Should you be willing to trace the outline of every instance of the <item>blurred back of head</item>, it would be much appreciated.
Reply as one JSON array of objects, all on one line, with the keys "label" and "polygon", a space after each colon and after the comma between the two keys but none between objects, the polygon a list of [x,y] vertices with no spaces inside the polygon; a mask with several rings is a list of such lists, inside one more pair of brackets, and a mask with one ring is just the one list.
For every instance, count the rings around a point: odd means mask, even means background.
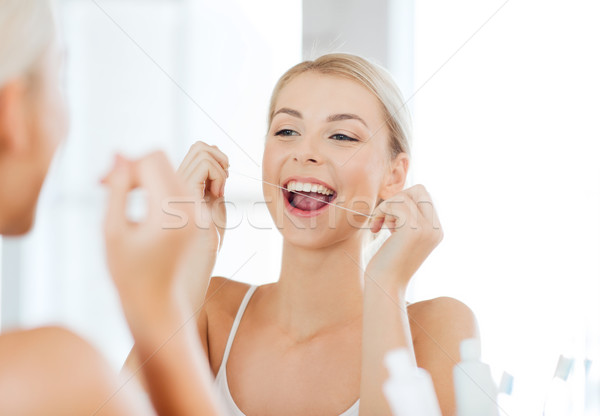
[{"label": "blurred back of head", "polygon": [[51,42],[54,35],[54,29],[50,2],[46,0],[0,0],[0,88],[7,82],[28,72]]},{"label": "blurred back of head", "polygon": [[58,84],[56,53],[52,47],[55,43],[55,28],[51,0],[0,0],[0,234],[21,235],[30,229],[33,221],[37,199],[56,146],[53,142],[59,131],[54,123],[47,123],[50,118],[61,120],[62,110],[51,110],[61,102],[56,99]]}]

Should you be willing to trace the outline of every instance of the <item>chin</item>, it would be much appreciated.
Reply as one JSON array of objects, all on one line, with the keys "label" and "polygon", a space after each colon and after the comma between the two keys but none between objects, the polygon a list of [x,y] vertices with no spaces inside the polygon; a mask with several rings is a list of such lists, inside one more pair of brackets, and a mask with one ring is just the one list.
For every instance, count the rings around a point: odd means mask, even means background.
[{"label": "chin", "polygon": [[300,229],[284,228],[279,230],[285,242],[294,246],[310,250],[312,249],[317,250],[333,246],[349,238],[349,235],[335,230],[334,228],[327,228],[315,229]]}]

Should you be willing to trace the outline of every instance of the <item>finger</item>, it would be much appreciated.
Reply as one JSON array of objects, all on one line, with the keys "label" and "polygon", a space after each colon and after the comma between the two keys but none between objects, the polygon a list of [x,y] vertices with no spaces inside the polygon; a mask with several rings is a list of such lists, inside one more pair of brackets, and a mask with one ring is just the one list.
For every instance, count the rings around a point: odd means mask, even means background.
[{"label": "finger", "polygon": [[430,195],[426,189],[423,185],[416,185],[403,191],[407,195],[408,195],[410,199],[416,203],[418,207],[429,205],[433,205],[432,199]]},{"label": "finger", "polygon": [[217,198],[222,195],[227,176],[222,167],[212,159],[202,159],[198,164],[193,171],[191,171],[186,179],[186,183],[196,186],[205,183],[204,192],[208,191]]},{"label": "finger", "polygon": [[199,141],[192,145],[190,149],[181,164],[177,172],[179,173],[183,173],[188,170],[190,166],[194,165],[194,160],[198,158],[202,153],[206,153],[213,157],[226,172],[229,166],[229,161],[227,156],[216,146],[211,146],[203,142]]},{"label": "finger", "polygon": [[177,197],[188,197],[191,193],[186,187],[182,179],[177,176],[174,171],[166,156],[163,152],[154,152],[132,163],[131,168],[131,172],[135,177],[136,184],[146,191],[148,207],[148,219],[157,217],[161,211],[162,203],[170,198]]},{"label": "finger", "polygon": [[178,174],[181,173],[194,161],[205,146],[208,147],[206,143],[198,141],[191,146],[183,160],[180,165],[177,171]]},{"label": "finger", "polygon": [[115,165],[112,171],[105,177],[104,182],[109,189],[108,205],[105,220],[105,229],[107,233],[113,233],[122,229],[129,224],[126,214],[127,200],[127,195],[135,186],[130,173],[130,162],[120,156],[116,156]]},{"label": "finger", "polygon": [[414,229],[420,220],[418,207],[414,201],[407,195],[402,193],[396,195],[392,198],[383,202],[378,206],[374,215],[376,219],[378,219],[377,225],[380,226],[375,232],[382,228],[387,228],[393,232],[398,229],[404,227],[407,223]]},{"label": "finger", "polygon": [[385,217],[386,215],[382,208],[385,202],[385,201],[381,202],[375,209],[371,215],[370,224],[370,228],[373,233],[376,233],[380,231],[385,221]]},{"label": "finger", "polygon": [[227,172],[227,177],[228,175],[228,169],[230,165],[228,156],[224,153],[215,145],[209,147],[209,151],[215,158],[219,163],[222,168]]},{"label": "finger", "polygon": [[[214,166],[216,170],[220,171],[223,175],[223,179],[225,179],[229,176],[228,171],[223,168],[210,154],[206,153],[200,155],[195,159],[182,171],[179,174],[185,181],[189,183],[192,176],[195,175],[195,180],[199,180],[196,172],[200,166],[206,163],[204,162],[209,162]],[[201,179],[203,183],[206,179],[206,177]]]},{"label": "finger", "polygon": [[187,167],[185,171],[180,174],[181,178],[182,177],[187,183],[193,175],[197,178],[197,174],[195,173],[198,169],[198,167],[206,163],[210,163],[219,171],[223,173],[223,177],[227,179],[227,174],[220,164],[216,161],[209,155],[202,155],[196,159]]},{"label": "finger", "polygon": [[224,188],[225,183],[226,179],[226,174],[219,164],[217,164],[213,161],[208,161],[209,163],[208,173],[206,185],[212,195],[216,198],[220,197]]},{"label": "finger", "polygon": [[406,204],[405,200],[409,198],[402,196],[402,194],[398,194],[391,199],[383,201],[379,204],[375,210],[372,215],[373,222],[372,225],[372,231],[374,227],[376,227],[373,232],[379,231],[384,225],[387,221],[389,222],[392,217],[397,217],[401,215],[405,217],[403,210]]},{"label": "finger", "polygon": [[385,217],[380,217],[374,218],[372,217],[370,228],[373,233],[376,233],[380,231],[384,223],[385,219]]},{"label": "finger", "polygon": [[419,211],[420,217],[419,219],[423,221],[422,224],[427,224],[433,226],[434,229],[440,229],[440,221],[431,196],[423,185],[416,185],[405,190],[405,191],[417,205]]}]

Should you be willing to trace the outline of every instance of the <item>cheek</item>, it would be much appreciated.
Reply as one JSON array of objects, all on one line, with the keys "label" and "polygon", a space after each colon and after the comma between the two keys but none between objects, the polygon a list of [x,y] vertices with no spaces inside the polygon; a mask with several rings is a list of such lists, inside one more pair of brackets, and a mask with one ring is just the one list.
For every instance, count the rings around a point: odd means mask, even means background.
[{"label": "cheek", "polygon": [[278,146],[278,143],[271,139],[267,139],[264,150],[262,163],[263,171],[263,179],[271,182],[274,180],[281,179],[277,176],[281,173],[280,169],[286,158],[285,150]]},{"label": "cheek", "polygon": [[383,181],[383,171],[381,163],[376,163],[368,158],[355,161],[344,173],[344,178],[345,186],[352,190],[347,196],[350,208],[364,213],[372,212],[376,207],[380,198],[380,192]]},{"label": "cheek", "polygon": [[364,197],[368,199],[376,197],[383,179],[383,161],[372,158],[354,158],[355,160],[348,164],[348,166],[344,173],[345,180],[356,190],[355,194]]},{"label": "cheek", "polygon": [[64,101],[53,95],[52,91],[44,91],[35,104],[34,119],[36,141],[41,144],[40,148],[44,153],[43,158],[49,161],[53,156],[55,151],[66,135],[68,122],[67,118],[66,107]]},{"label": "cheek", "polygon": [[[282,160],[282,153],[272,142],[271,144],[267,138],[263,154],[262,167],[262,179],[270,183],[278,184],[280,179]],[[278,189],[270,184],[263,183],[263,194],[266,200],[272,199]]]},{"label": "cheek", "polygon": [[68,114],[64,90],[61,86],[61,81],[59,67],[51,64],[47,64],[46,71],[42,77],[38,99],[39,104],[38,107],[40,111],[39,118],[41,122],[41,133],[48,149],[53,154],[58,145],[64,140],[68,133]]},{"label": "cheek", "polygon": [[53,148],[54,149],[64,140],[68,133],[68,128],[69,120],[66,102],[64,96],[59,88],[52,88],[48,95],[48,100],[46,100],[47,111],[45,112],[50,116],[47,120],[47,127],[50,141]]}]

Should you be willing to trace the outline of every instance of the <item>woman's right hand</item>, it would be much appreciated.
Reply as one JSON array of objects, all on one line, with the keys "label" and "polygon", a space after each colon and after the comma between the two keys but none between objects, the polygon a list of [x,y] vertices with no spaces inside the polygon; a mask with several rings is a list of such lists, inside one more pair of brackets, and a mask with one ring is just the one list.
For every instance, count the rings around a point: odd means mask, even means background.
[{"label": "woman's right hand", "polygon": [[211,196],[215,198],[223,197],[225,184],[228,175],[229,161],[227,156],[215,145],[209,145],[201,141],[197,141],[191,147],[178,169],[177,173],[184,181],[197,190],[200,196],[204,197]]},{"label": "woman's right hand", "polygon": [[220,238],[219,249],[222,243],[224,235],[226,220],[226,215],[225,206],[223,202],[225,184],[229,175],[228,171],[229,163],[228,157],[215,145],[209,145],[201,141],[198,141],[192,145],[177,171],[177,175],[187,183],[190,187],[196,191],[196,195],[204,200],[210,206],[216,227],[219,233]]},{"label": "woman's right hand", "polygon": [[[178,169],[177,174],[190,188],[195,190],[196,195],[210,211],[211,217],[210,227],[213,235],[219,236],[216,251],[209,254],[201,239],[192,242],[189,252],[183,260],[182,276],[190,302],[195,310],[202,306],[208,285],[208,279],[216,260],[216,256],[222,245],[226,226],[226,212],[224,200],[224,188],[228,177],[229,159],[217,146],[207,144],[201,141],[196,141],[191,147]],[[211,262],[207,255],[213,258]],[[204,256],[198,254],[203,252]]]}]

